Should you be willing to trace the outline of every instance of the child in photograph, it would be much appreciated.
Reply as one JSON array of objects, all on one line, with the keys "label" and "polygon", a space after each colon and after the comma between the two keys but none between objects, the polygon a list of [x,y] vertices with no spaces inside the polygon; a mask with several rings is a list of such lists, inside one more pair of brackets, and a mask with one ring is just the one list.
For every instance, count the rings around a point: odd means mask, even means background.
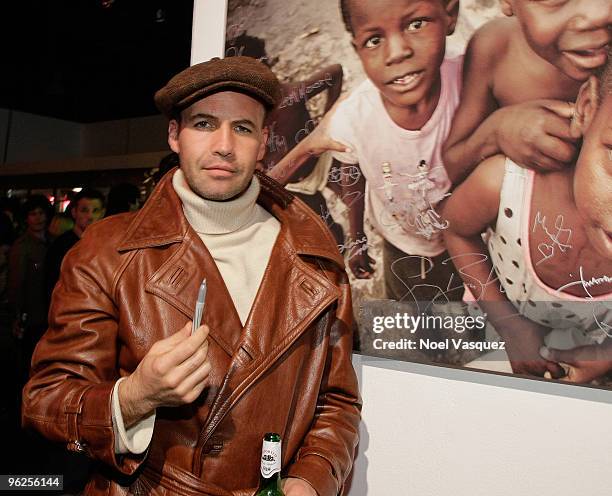
[{"label": "child in photograph", "polygon": [[459,102],[462,58],[445,58],[446,37],[454,32],[459,8],[459,0],[342,0],[340,4],[344,21],[353,38],[352,44],[361,60],[367,78],[345,100],[339,103],[330,119],[328,130],[333,146],[340,142],[348,151],[333,151],[333,157],[339,161],[344,190],[343,198],[348,210],[351,241],[347,259],[354,277],[365,279],[372,277],[373,269],[364,229],[364,209],[376,230],[383,238],[383,259],[386,296],[390,299],[408,301],[437,301],[441,304],[454,297],[447,292],[449,285],[459,286],[451,263],[447,263],[442,231],[446,227],[435,210],[438,203],[447,196],[450,184],[441,156],[441,147],[450,129],[453,114]]},{"label": "child in photograph", "polygon": [[[320,157],[310,154],[303,159],[299,169],[288,174],[278,172],[282,169],[275,168],[278,162],[310,134],[317,126],[307,107],[308,100],[326,91],[326,98],[323,110],[324,114],[331,108],[341,94],[343,74],[341,64],[332,64],[317,71],[304,80],[299,81],[283,82],[281,88],[283,96],[280,105],[267,116],[266,123],[270,131],[262,168],[296,195],[324,219],[339,245],[344,243],[343,228],[333,219],[321,190],[327,185],[327,179],[331,163],[331,156],[325,155]],[[231,45],[226,51],[226,55],[238,54],[258,59],[267,65],[271,65],[271,61],[266,51],[264,41],[244,33],[231,40]],[[341,193],[337,187],[335,193]],[[335,184],[328,184],[333,189]],[[275,175],[269,172],[276,170]]]},{"label": "child in photograph", "polygon": [[[570,125],[573,134],[585,137],[579,155],[574,164],[559,171],[541,173],[520,167],[508,157],[497,156],[484,160],[454,192],[445,205],[444,215],[450,226],[445,232],[446,244],[465,283],[506,345],[506,350],[513,372],[539,376],[549,375],[573,382],[587,383],[612,371],[612,217],[612,60],[597,77],[591,75],[581,89]],[[480,234],[489,227],[488,249]]]},{"label": "child in photograph", "polygon": [[575,159],[577,140],[570,132],[569,121],[580,85],[605,64],[607,47],[612,38],[612,2],[608,0],[568,0],[560,1],[538,0],[501,0],[502,11],[508,17],[491,21],[478,30],[471,39],[466,52],[464,66],[464,81],[460,105],[455,115],[451,132],[444,146],[444,162],[453,185],[458,184],[486,157],[502,153],[521,165],[538,170],[558,170]]}]

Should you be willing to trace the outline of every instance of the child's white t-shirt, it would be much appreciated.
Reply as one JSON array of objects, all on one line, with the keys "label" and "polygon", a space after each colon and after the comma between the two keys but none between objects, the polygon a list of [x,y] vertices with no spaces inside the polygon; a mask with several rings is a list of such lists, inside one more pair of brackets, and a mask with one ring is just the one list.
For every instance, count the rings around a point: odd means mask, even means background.
[{"label": "child's white t-shirt", "polygon": [[[347,99],[340,103],[330,123],[330,137],[350,147],[351,153],[333,152],[334,158],[346,164],[358,164],[366,180],[366,214],[380,235],[405,253],[426,256],[435,256],[445,251],[442,233],[447,224],[434,212],[435,205],[448,194],[451,184],[442,162],[442,146],[450,131],[453,116],[460,99],[463,56],[445,59],[441,67],[441,92],[438,105],[428,122],[419,131],[407,130],[397,125],[388,114],[384,106],[381,94],[371,81],[367,79],[356,88]],[[354,182],[358,176],[356,168],[349,166],[342,171],[332,170],[330,180]],[[350,197],[349,204],[355,199]]]}]

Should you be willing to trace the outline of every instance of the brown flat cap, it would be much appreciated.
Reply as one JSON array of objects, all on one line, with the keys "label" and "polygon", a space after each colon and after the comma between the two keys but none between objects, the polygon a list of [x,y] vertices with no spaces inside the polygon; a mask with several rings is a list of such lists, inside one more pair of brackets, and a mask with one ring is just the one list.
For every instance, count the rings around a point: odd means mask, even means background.
[{"label": "brown flat cap", "polygon": [[174,76],[164,87],[157,91],[154,98],[157,108],[165,115],[170,118],[208,94],[224,88],[237,90],[255,98],[263,103],[269,111],[280,102],[281,96],[280,84],[274,73],[264,64],[253,58],[244,56],[236,56],[223,59],[214,58],[206,62],[193,65]]}]

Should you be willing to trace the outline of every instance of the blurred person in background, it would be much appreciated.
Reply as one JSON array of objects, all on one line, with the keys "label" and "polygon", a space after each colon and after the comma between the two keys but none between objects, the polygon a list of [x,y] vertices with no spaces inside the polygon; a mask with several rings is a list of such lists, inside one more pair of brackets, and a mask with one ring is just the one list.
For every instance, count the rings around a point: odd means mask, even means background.
[{"label": "blurred person in background", "polygon": [[16,240],[11,248],[9,258],[8,283],[7,287],[9,307],[12,313],[11,317],[13,335],[21,342],[22,354],[23,374],[26,379],[32,352],[38,340],[47,327],[47,310],[44,281],[44,269],[46,254],[49,243],[49,237],[47,232],[48,222],[51,212],[51,206],[47,198],[42,195],[30,195],[22,207],[22,214],[25,219],[26,229],[25,233]]},{"label": "blurred person in background", "polygon": [[74,221],[72,217],[69,212],[65,211],[66,212],[56,212],[51,220],[49,226],[48,231],[53,240],[57,238],[66,232],[72,230],[74,226]]},{"label": "blurred person in background", "polygon": [[130,183],[122,183],[111,187],[110,192],[109,190],[106,212],[106,216],[114,215],[120,213],[138,210],[140,206],[140,191],[138,187]]},{"label": "blurred person in background", "polygon": [[7,275],[8,277],[8,261],[10,248],[15,238],[15,232],[13,224],[9,216],[1,210],[0,212],[0,305],[6,303]]},{"label": "blurred person in background", "polygon": [[104,205],[104,196],[100,191],[89,188],[84,188],[76,195],[74,199],[67,208],[74,222],[73,228],[60,235],[50,246],[46,257],[45,278],[45,283],[48,301],[49,302],[56,283],[59,278],[61,264],[66,253],[75,245],[89,225],[98,220],[104,217],[105,212]]}]

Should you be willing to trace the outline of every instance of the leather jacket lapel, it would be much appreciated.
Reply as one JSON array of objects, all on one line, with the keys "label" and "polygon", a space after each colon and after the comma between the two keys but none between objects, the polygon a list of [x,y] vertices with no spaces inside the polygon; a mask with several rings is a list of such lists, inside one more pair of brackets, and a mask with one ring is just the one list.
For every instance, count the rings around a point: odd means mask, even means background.
[{"label": "leather jacket lapel", "polygon": [[[198,443],[198,449],[205,444],[228,412],[266,370],[272,367],[275,363],[308,328],[313,321],[322,314],[323,310],[340,297],[340,291],[325,276],[304,262],[288,243],[286,231],[282,230],[273,251],[252,309],[243,331],[240,347],[234,355],[224,382],[214,402]],[[199,469],[201,450],[197,449],[194,461],[194,471]]]},{"label": "leather jacket lapel", "polygon": [[159,297],[191,319],[192,319],[199,287],[202,279],[206,277],[209,289],[207,294],[202,321],[210,327],[210,336],[231,358],[239,345],[242,326],[231,298],[213,259],[199,237],[193,230],[189,229],[183,241],[175,253],[160,267],[146,284],[145,290]]}]

